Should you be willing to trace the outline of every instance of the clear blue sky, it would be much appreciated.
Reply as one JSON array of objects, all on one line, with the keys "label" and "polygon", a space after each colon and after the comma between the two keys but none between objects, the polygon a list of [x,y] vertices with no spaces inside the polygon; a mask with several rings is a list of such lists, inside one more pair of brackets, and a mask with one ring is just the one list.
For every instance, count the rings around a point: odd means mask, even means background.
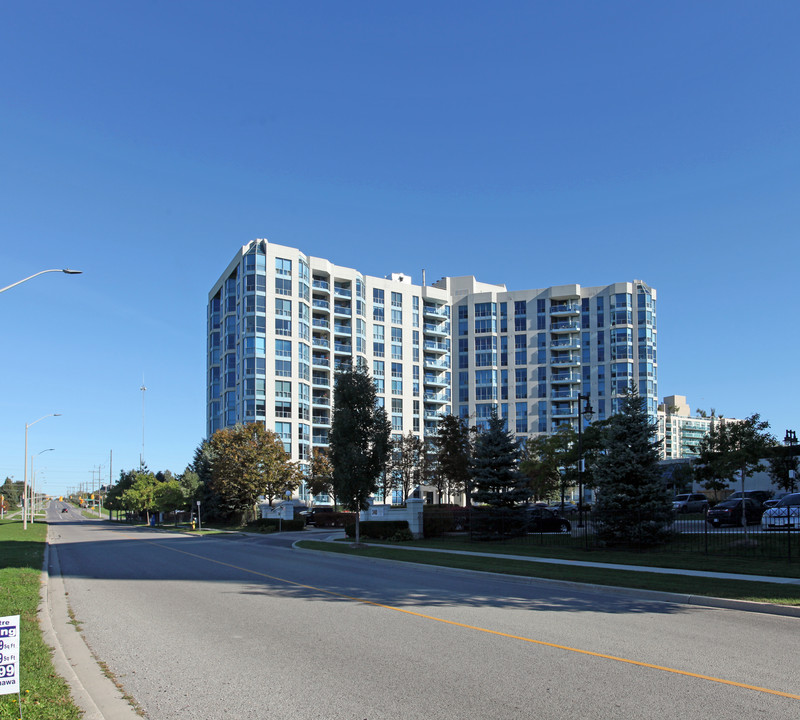
[{"label": "clear blue sky", "polygon": [[83,276],[45,275],[0,295],[3,351],[0,355],[0,477],[22,478],[25,424],[58,411],[29,430],[29,455],[54,447],[35,461],[50,493],[90,480],[98,465],[106,479],[113,449],[113,474],[138,465],[142,442],[142,378],[146,384],[145,455],[149,468],[182,472],[204,434],[206,293],[241,245],[260,236],[377,276],[404,271],[419,280],[466,274],[519,289],[575,282],[588,286],[641,279],[658,290],[659,395],[685,394],[691,405],[738,418],[758,411],[781,439],[787,428],[798,429],[798,227],[800,223],[800,2],[401,2],[53,2],[5,0],[0,9],[0,288],[44,268],[77,267]]}]

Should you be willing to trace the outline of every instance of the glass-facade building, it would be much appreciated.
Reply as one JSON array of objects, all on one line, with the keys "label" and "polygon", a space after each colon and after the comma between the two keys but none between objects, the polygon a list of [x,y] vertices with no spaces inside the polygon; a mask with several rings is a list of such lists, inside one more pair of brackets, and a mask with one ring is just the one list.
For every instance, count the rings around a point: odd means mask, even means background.
[{"label": "glass-facade building", "polygon": [[242,247],[208,294],[207,434],[237,423],[260,421],[279,435],[295,461],[308,463],[313,446],[328,446],[334,373],[341,366],[357,363],[368,369],[396,436],[411,431],[424,438],[435,433],[439,417],[450,412],[469,419],[470,424],[484,425],[494,407],[519,439],[551,433],[564,424],[578,425],[578,394],[590,396],[597,420],[616,413],[622,392],[635,385],[654,418],[657,410],[656,290],[637,280],[598,287],[571,285],[509,292],[504,285],[481,283],[473,277],[445,277],[429,285],[414,285],[408,275],[396,273],[381,279],[263,240],[255,240]]}]

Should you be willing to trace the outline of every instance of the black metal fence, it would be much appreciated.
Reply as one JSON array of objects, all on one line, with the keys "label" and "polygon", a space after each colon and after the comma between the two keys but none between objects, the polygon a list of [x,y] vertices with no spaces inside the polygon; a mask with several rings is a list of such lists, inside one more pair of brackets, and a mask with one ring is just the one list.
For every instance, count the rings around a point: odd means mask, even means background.
[{"label": "black metal fence", "polygon": [[[574,549],[593,550],[650,551],[655,545],[647,540],[658,535],[659,541],[654,547],[674,553],[704,554],[710,556],[728,556],[757,557],[795,560],[800,559],[800,530],[794,529],[766,530],[760,524],[711,526],[703,514],[674,514],[663,523],[636,512],[624,511],[611,522],[619,532],[609,539],[608,526],[591,511],[562,514],[528,508],[497,511],[484,508],[465,508],[426,506],[423,516],[424,537],[429,538],[450,538],[477,544],[496,543],[520,546],[560,547]],[[630,527],[630,532],[625,532],[626,524]]]}]

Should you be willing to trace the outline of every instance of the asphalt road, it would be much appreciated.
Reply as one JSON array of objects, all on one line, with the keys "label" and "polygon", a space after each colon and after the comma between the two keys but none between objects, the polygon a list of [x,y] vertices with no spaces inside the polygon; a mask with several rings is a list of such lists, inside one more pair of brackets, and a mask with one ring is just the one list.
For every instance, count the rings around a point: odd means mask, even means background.
[{"label": "asphalt road", "polygon": [[547,584],[293,550],[289,545],[299,535],[191,537],[79,519],[74,511],[62,514],[51,509],[51,551],[57,553],[70,605],[90,646],[152,720],[246,718],[381,720],[385,719],[526,718],[694,718],[800,718],[800,675],[797,670],[798,619],[656,602],[626,593],[554,587]]}]

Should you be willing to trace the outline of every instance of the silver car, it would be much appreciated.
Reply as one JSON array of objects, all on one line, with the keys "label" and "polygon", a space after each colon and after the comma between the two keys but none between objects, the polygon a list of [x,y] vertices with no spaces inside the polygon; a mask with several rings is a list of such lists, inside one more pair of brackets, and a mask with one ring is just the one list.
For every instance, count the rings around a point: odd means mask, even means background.
[{"label": "silver car", "polygon": [[681,513],[689,513],[704,512],[708,510],[709,502],[705,495],[698,493],[693,493],[689,494],[684,494],[676,495],[672,504],[675,511]]},{"label": "silver car", "polygon": [[776,506],[766,509],[763,514],[761,521],[762,529],[766,530],[777,529],[800,529],[800,493],[793,493],[785,496],[780,500]]}]

